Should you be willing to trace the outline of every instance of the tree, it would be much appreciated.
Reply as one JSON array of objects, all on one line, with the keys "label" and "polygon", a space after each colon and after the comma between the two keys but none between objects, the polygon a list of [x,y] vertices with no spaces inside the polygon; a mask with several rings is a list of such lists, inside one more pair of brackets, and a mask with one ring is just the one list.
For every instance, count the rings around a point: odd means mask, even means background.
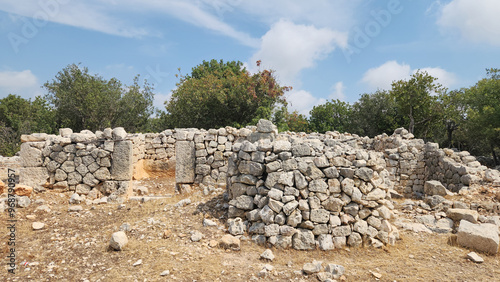
[{"label": "tree", "polygon": [[311,131],[309,122],[304,114],[299,114],[296,110],[290,113],[285,105],[276,110],[273,116],[273,123],[277,126],[279,131],[304,132],[308,133]]},{"label": "tree", "polygon": [[310,113],[310,117],[309,122],[312,130],[322,133],[329,131],[349,132],[351,128],[351,119],[352,109],[351,105],[345,102],[338,100],[333,100],[332,100],[320,105],[314,106]]},{"label": "tree", "polygon": [[260,71],[252,75],[244,68],[242,63],[234,61],[227,62],[212,60],[209,62],[205,61],[201,64],[193,68],[191,74],[185,76],[181,75],[176,89],[172,91],[172,97],[166,104],[168,119],[174,127],[216,128],[229,125],[239,127],[255,123],[261,118],[271,119],[274,110],[277,105],[286,103],[283,96],[291,87],[283,87],[278,84],[272,71],[266,70]]},{"label": "tree", "polygon": [[[500,69],[487,69],[487,77],[479,81],[473,86],[465,90],[465,98],[469,106],[467,110],[467,129],[469,132],[469,136],[479,143],[483,141],[491,153],[497,166],[500,162],[495,150],[500,147]],[[484,152],[484,149],[477,152],[480,153]]]},{"label": "tree", "polygon": [[391,96],[388,91],[376,91],[375,93],[369,94],[363,94],[358,101],[353,104],[352,109],[352,125],[353,133],[363,136],[373,137],[383,133],[392,134],[396,128],[400,127],[404,124],[405,116],[402,116],[398,111],[395,101]]},{"label": "tree", "polygon": [[145,80],[143,90],[138,84],[138,75],[134,80],[134,84],[129,87],[123,86],[121,82],[115,78],[107,80],[100,76],[88,74],[88,68],[73,64],[60,71],[52,82],[46,82],[44,86],[48,92],[46,98],[56,111],[56,122],[59,127],[70,127],[76,132],[84,129],[95,130],[101,130],[107,127],[121,126],[130,131],[140,130],[147,122],[147,117],[153,113],[153,92]]},{"label": "tree", "polygon": [[[430,76],[427,72],[423,72],[419,70],[411,76],[410,80],[400,80],[392,83],[392,89],[390,92],[391,96],[394,98],[399,111],[408,117],[408,131],[419,137],[424,138],[426,137],[433,122],[437,122],[439,119],[439,111],[437,111],[437,94],[442,93],[446,89],[440,84],[435,82],[437,78]],[[417,132],[414,128],[418,128]]]},{"label": "tree", "polygon": [[56,129],[53,110],[49,107],[47,102],[41,96],[35,97],[35,100],[25,99],[17,95],[8,94],[8,96],[0,100],[0,155],[9,156],[13,155],[19,150],[20,142],[20,136],[23,134],[30,134],[36,132],[55,133]]}]

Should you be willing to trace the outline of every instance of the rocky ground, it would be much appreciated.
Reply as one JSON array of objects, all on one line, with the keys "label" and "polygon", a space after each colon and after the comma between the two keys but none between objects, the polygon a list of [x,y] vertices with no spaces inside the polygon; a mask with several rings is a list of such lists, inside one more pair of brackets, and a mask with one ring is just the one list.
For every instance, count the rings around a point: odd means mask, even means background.
[{"label": "rocky ground", "polygon": [[[500,255],[493,256],[479,253],[484,263],[475,263],[466,257],[471,251],[456,245],[453,233],[435,233],[436,220],[445,215],[430,207],[434,202],[399,199],[395,201],[396,212],[401,220],[401,239],[396,245],[379,248],[348,248],[326,252],[271,249],[264,255],[272,260],[260,258],[267,248],[255,244],[246,236],[241,237],[240,250],[223,249],[217,246],[227,231],[222,190],[210,192],[208,196],[198,190],[185,194],[174,194],[172,177],[158,176],[136,183],[142,187],[140,193],[158,197],[154,200],[144,201],[140,197],[122,204],[80,202],[69,205],[70,193],[47,192],[32,196],[33,201],[27,208],[17,208],[16,252],[18,265],[15,275],[9,274],[3,262],[2,277],[7,281],[243,281],[259,280],[264,281],[317,281],[326,275],[314,273],[318,265],[323,273],[332,264],[342,266],[345,272],[335,278],[348,281],[489,281],[500,280]],[[498,203],[492,189],[484,188],[468,195],[456,196],[447,199],[478,209],[483,215],[492,215],[494,211],[487,211],[488,203]],[[127,234],[128,243],[122,251],[114,251],[109,246],[111,235],[121,229]],[[2,261],[9,254],[7,243],[9,234],[2,228],[0,239]],[[1,227],[7,221],[7,212],[0,214]],[[402,230],[408,225],[410,230]]]}]

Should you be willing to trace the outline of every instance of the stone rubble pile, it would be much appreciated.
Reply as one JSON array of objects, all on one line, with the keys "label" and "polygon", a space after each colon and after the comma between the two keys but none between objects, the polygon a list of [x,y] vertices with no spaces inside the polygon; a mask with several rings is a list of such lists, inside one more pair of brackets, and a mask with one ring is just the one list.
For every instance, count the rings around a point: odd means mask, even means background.
[{"label": "stone rubble pile", "polygon": [[[350,136],[328,133],[318,138],[301,138],[283,134],[270,139],[264,138],[254,142],[247,140],[233,144],[233,151],[229,160],[228,170],[229,218],[243,218],[247,220],[248,232],[253,235],[252,239],[257,242],[270,244],[282,248],[291,247],[301,250],[315,249],[317,245],[323,250],[329,250],[347,245],[352,246],[394,244],[399,235],[397,229],[390,224],[392,204],[389,191],[393,186],[386,168],[382,153],[363,149],[362,144]],[[257,132],[268,133],[274,132],[273,125],[261,120],[257,126]]]}]

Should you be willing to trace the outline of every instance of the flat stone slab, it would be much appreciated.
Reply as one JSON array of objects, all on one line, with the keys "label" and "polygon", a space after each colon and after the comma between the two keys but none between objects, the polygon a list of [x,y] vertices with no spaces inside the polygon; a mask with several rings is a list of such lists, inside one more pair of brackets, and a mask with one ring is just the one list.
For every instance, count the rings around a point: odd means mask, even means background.
[{"label": "flat stone slab", "polygon": [[478,212],[474,210],[464,209],[448,209],[446,213],[449,218],[456,222],[460,222],[462,220],[466,220],[472,223],[478,223],[478,216],[479,216]]},{"label": "flat stone slab", "polygon": [[478,251],[492,254],[496,254],[498,252],[499,242],[498,227],[493,224],[474,224],[466,220],[461,220],[460,223],[457,234],[457,243],[461,246],[473,249]]}]

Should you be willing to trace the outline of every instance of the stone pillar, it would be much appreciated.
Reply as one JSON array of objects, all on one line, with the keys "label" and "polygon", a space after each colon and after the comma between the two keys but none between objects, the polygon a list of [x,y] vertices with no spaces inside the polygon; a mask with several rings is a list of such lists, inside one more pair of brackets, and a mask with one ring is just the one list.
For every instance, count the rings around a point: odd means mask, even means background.
[{"label": "stone pillar", "polygon": [[194,183],[195,177],[195,163],[196,159],[194,141],[177,141],[176,144],[175,154],[176,158],[176,164],[175,179],[177,184],[190,183]]},{"label": "stone pillar", "polygon": [[111,179],[121,181],[129,181],[132,179],[133,171],[133,147],[131,141],[116,141],[114,145],[114,149],[112,154],[111,175]]}]

